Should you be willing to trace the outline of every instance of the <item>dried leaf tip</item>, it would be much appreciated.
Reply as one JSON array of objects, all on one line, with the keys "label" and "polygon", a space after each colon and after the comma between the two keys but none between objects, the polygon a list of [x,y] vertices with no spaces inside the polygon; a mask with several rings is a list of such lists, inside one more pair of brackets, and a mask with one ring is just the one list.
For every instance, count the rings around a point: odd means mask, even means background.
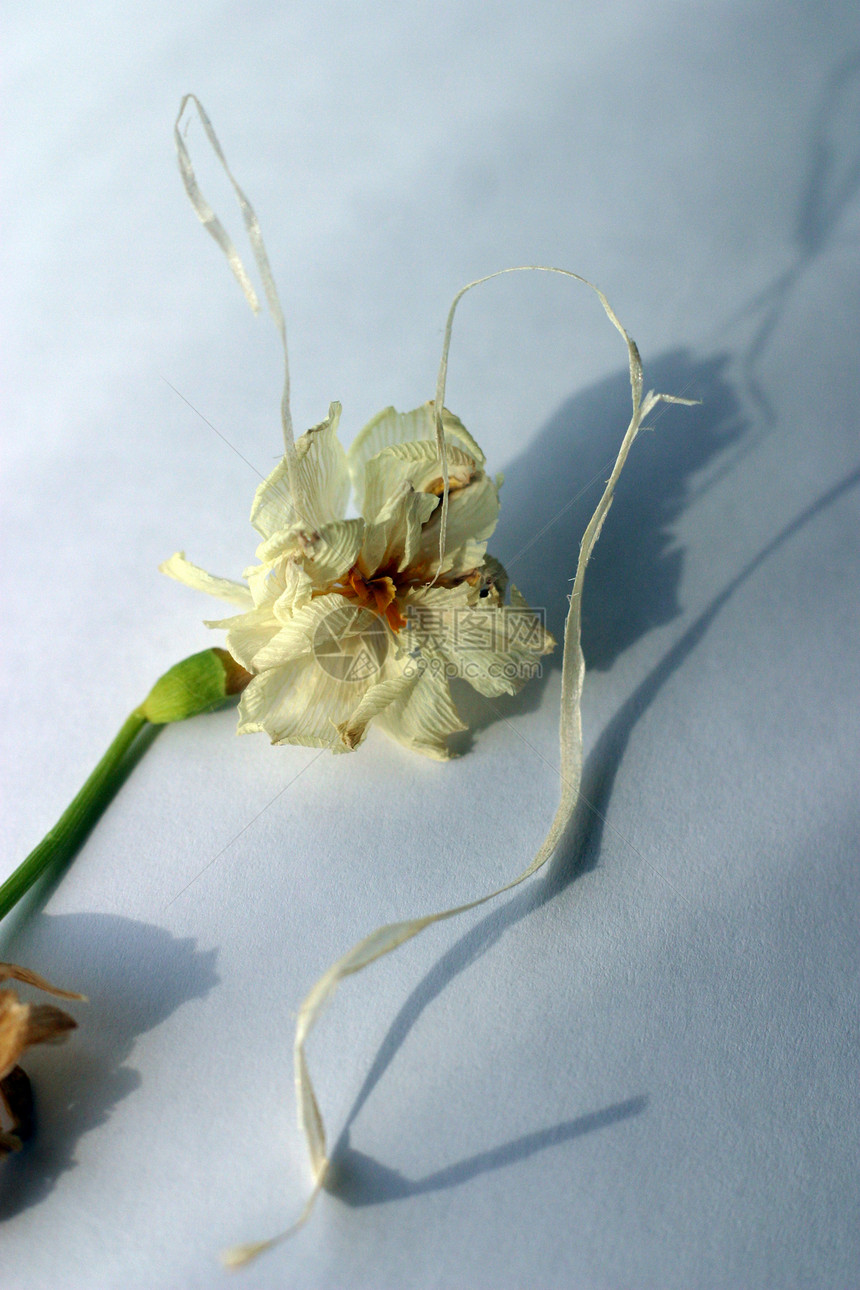
[{"label": "dried leaf tip", "polygon": [[227,1270],[236,1270],[245,1266],[274,1243],[269,1240],[235,1246],[221,1254],[221,1263]]}]

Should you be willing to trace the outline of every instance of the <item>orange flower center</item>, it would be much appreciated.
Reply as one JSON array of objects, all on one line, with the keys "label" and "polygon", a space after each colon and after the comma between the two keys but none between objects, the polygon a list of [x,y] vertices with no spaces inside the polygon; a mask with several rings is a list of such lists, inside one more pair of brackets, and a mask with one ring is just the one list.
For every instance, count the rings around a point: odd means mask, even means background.
[{"label": "orange flower center", "polygon": [[356,563],[341,581],[333,585],[331,589],[385,617],[394,633],[398,632],[405,626],[407,621],[397,602],[397,586],[393,578],[387,574],[377,574],[369,578],[363,576]]}]

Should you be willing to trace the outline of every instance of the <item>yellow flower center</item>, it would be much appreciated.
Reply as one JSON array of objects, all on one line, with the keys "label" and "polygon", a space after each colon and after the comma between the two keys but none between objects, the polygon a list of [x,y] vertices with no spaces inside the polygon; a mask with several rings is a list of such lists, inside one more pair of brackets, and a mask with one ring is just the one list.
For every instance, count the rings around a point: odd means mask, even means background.
[{"label": "yellow flower center", "polygon": [[398,632],[405,626],[407,621],[398,604],[397,597],[399,589],[394,577],[385,573],[378,573],[366,579],[356,563],[341,580],[331,586],[330,590],[355,601],[363,607],[369,608],[386,618],[393,632]]}]

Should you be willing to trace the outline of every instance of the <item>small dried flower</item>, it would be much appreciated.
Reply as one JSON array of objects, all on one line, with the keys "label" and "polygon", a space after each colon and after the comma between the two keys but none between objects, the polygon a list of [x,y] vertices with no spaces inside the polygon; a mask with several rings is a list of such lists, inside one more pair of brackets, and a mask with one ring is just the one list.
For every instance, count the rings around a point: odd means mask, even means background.
[{"label": "small dried flower", "polygon": [[[19,1148],[32,1131],[32,1096],[29,1079],[17,1062],[28,1048],[39,1043],[56,1043],[64,1041],[77,1024],[70,1015],[51,1004],[23,1004],[13,990],[0,988],[0,1159]],[[31,970],[9,963],[0,963],[0,981],[14,979],[60,998],[82,1000],[84,995],[56,988]]]},{"label": "small dried flower", "polygon": [[[339,404],[332,404],[327,419],[294,443],[285,321],[256,214],[230,170],[209,118],[194,95],[185,95],[173,130],[182,179],[194,210],[223,253],[254,312],[260,304],[232,241],[200,190],[180,126],[188,102],[194,103],[209,141],[236,194],[270,311],[283,346],[284,380],[281,409],[286,455],[255,496],[251,519],[263,539],[255,566],[245,572],[247,586],[209,575],[178,554],[161,567],[164,573],[240,606],[241,615],[208,625],[227,628],[230,654],[253,676],[240,702],[240,731],[267,730],[274,743],[298,743],[347,751],[360,744],[372,719],[403,744],[434,757],[448,756],[446,737],[462,726],[451,699],[448,676],[461,676],[487,696],[518,690],[539,657],[556,644],[514,589],[504,605],[505,572],[485,551],[498,515],[498,486],[484,474],[484,455],[463,425],[443,407],[454,312],[465,293],[503,274],[527,271],[561,275],[592,290],[627,347],[632,415],[608,479],[580,544],[565,626],[560,713],[560,801],[544,841],[529,865],[504,885],[458,906],[379,926],[333,963],[313,985],[298,1011],[294,1042],[294,1068],[299,1120],[307,1145],[315,1183],[297,1223],[274,1238],[235,1247],[224,1255],[226,1266],[239,1267],[301,1228],[327,1180],[329,1166],[325,1128],[307,1062],[304,1044],[339,984],[436,924],[468,912],[517,887],[539,871],[555,852],[576,814],[583,763],[581,699],[586,666],[581,647],[581,608],[585,573],[632,444],[649,414],[660,402],[688,404],[691,400],[644,390],[640,352],[600,290],[580,275],[548,265],[521,265],[491,273],[462,287],[449,306],[434,401],[403,415],[388,407],[363,429],[346,455],[336,439]],[[362,518],[344,519],[351,479]]]},{"label": "small dried flower", "polygon": [[[160,567],[169,576],[240,606],[245,612],[207,625],[227,629],[227,650],[253,676],[240,701],[240,733],[265,730],[276,745],[290,743],[349,751],[361,744],[372,721],[403,745],[441,760],[449,756],[447,737],[464,727],[450,694],[449,678],[463,678],[484,695],[515,693],[539,668],[539,661],[556,643],[513,586],[505,605],[506,571],[485,549],[498,519],[500,481],[486,475],[484,453],[459,420],[446,410],[442,413],[448,460],[449,502],[444,558],[439,560],[443,486],[433,402],[405,414],[386,408],[361,431],[347,454],[337,438],[340,404],[332,404],[327,419],[301,437],[295,445],[295,470],[302,501],[297,506],[290,489],[290,464],[285,456],[256,492],[250,520],[263,539],[256,552],[258,563],[245,571],[246,585],[209,575],[177,553]],[[344,519],[351,486],[362,516]]]}]

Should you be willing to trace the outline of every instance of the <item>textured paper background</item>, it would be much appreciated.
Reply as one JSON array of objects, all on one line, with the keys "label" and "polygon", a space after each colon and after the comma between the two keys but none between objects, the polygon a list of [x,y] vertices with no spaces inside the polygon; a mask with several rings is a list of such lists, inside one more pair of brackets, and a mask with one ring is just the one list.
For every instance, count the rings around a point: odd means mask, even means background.
[{"label": "textured paper background", "polygon": [[[665,409],[635,449],[592,566],[586,609],[588,762],[582,848],[499,907],[438,930],[344,988],[311,1045],[339,1177],[301,1236],[242,1274],[247,1287],[849,1287],[857,1284],[858,547],[857,320],[860,301],[860,23],[852,4],[355,4],[17,5],[6,17],[3,448],[3,868],[9,872],[62,810],[122,719],[166,665],[209,642],[206,600],[158,576],[156,564],[180,546],[205,567],[236,577],[251,558],[250,494],[278,455],[279,358],[273,329],[253,317],[184,202],[170,132],[182,92],[199,93],[260,216],[288,315],[298,427],[316,422],[339,397],[347,438],[387,402],[406,409],[432,395],[446,305],[464,281],[512,262],[558,262],[598,281],[641,346],[648,384],[703,399],[701,410]],[[478,727],[466,756],[446,766],[423,762],[378,737],[348,759],[234,738],[230,711],[161,734],[66,876],[26,927],[5,926],[0,952],[91,996],[67,1047],[31,1056],[41,1136],[0,1178],[0,1255],[4,1288],[219,1286],[218,1249],[277,1231],[297,1213],[309,1185],[292,1099],[289,1051],[294,1007],[326,964],[377,923],[465,900],[518,871],[542,839],[554,805],[558,661],[498,719],[475,697],[462,705]],[[504,279],[465,300],[454,342],[448,400],[507,478],[495,548],[528,598],[559,624],[580,534],[627,416],[623,346],[587,293],[538,277]],[[234,230],[229,194],[191,129],[202,176]]]}]

